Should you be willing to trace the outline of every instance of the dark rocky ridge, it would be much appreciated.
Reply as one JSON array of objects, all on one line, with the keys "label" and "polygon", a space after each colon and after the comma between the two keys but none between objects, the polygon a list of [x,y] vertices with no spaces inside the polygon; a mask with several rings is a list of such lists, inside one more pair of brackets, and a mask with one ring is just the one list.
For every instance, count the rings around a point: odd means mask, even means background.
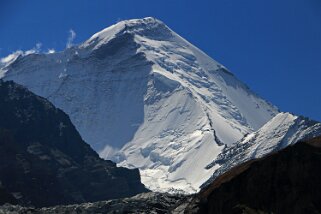
[{"label": "dark rocky ridge", "polygon": [[0,203],[11,202],[17,202],[22,205],[41,207],[61,204],[80,203],[84,202],[106,200],[114,198],[127,197],[147,191],[140,181],[139,171],[116,167],[113,162],[100,159],[98,155],[84,142],[66,114],[44,99],[33,94],[24,88],[12,82],[6,82],[0,81],[0,180],[2,188],[0,192]]},{"label": "dark rocky ridge", "polygon": [[289,213],[293,214],[314,213],[321,213],[321,184],[320,180],[321,176],[321,136],[305,142],[300,142],[283,150],[260,159],[247,162],[236,167],[224,174],[218,177],[212,184],[202,191],[194,201],[188,207],[184,213],[214,213],[219,214],[240,213]]},{"label": "dark rocky ridge", "polygon": [[22,214],[32,214],[30,213],[39,214],[45,213],[50,214],[73,213],[89,214],[98,213],[111,214],[120,213],[155,214],[160,214],[171,213],[172,209],[176,208],[176,205],[185,200],[185,197],[181,196],[176,196],[163,193],[158,193],[151,192],[147,193],[143,193],[130,198],[118,199],[113,200],[90,203],[77,204],[73,205],[58,206],[46,208],[32,208],[10,205],[5,205],[0,208],[0,213],[13,214],[19,213]]}]

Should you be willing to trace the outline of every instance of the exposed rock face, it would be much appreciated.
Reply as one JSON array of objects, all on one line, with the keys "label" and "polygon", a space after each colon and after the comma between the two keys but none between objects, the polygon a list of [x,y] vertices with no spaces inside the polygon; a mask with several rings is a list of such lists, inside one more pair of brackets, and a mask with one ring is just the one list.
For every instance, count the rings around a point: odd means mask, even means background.
[{"label": "exposed rock face", "polygon": [[101,213],[111,214],[118,213],[135,213],[140,214],[144,213],[153,214],[170,213],[173,208],[178,203],[182,202],[185,198],[182,196],[177,196],[161,193],[151,193],[146,193],[140,194],[131,198],[120,199],[114,200],[91,203],[87,203],[75,205],[59,206],[48,208],[40,208],[40,209],[17,206],[7,205],[0,207],[0,213],[12,214],[19,213],[23,214],[32,213],[38,214],[43,213],[51,214],[70,213],[80,213],[84,214]]},{"label": "exposed rock face", "polygon": [[[320,180],[321,174],[321,137],[305,142],[300,142],[281,151],[260,159],[248,162],[238,166],[217,178],[213,183],[200,193],[198,199],[199,213],[214,213],[218,214],[222,213],[226,214],[231,213],[321,213],[321,184]],[[184,212],[191,212],[194,203]]]},{"label": "exposed rock face", "polygon": [[[135,169],[131,170],[123,168],[117,168],[114,162],[102,160],[81,138],[67,115],[44,99],[33,94],[24,88],[13,83],[0,81],[0,180],[5,192],[9,193],[16,198],[17,202],[22,205],[45,206],[103,200],[131,196],[146,190],[140,181],[139,171]],[[6,196],[0,198],[2,203],[11,201]],[[0,188],[0,196],[4,195]]]}]

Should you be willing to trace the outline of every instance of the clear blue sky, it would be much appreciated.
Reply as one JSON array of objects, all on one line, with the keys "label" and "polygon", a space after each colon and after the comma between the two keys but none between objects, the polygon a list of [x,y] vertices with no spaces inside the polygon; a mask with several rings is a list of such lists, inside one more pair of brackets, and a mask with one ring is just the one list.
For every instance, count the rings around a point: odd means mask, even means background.
[{"label": "clear blue sky", "polygon": [[227,67],[257,93],[277,106],[283,111],[288,111],[313,118],[321,121],[321,0],[192,0],[59,0],[0,0],[0,58],[18,49],[26,50],[34,47],[36,43],[41,42],[43,51],[49,48],[61,50],[65,47],[69,30],[73,29],[76,33],[75,43],[80,43],[96,32],[114,23],[118,20],[151,16],[155,17],[163,21],[176,32],[203,50],[209,55]]}]

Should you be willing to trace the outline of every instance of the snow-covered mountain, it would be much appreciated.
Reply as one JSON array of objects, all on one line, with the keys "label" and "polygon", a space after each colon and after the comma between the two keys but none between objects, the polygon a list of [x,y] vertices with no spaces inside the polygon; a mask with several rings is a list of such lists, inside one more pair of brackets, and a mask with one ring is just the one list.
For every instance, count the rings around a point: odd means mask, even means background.
[{"label": "snow-covered mountain", "polygon": [[7,80],[13,80],[27,87],[33,92],[46,98],[67,113],[85,141],[89,143],[102,157],[116,161],[120,166],[139,167],[143,183],[152,190],[166,191],[173,189],[194,192],[199,190],[199,186],[212,176],[219,165],[207,167],[226,147],[241,140],[245,135],[250,136],[279,113],[275,107],[259,97],[224,67],[174,32],[159,20],[149,17],[120,22],[97,33],[83,43],[60,52],[48,54],[26,54],[17,56],[14,60],[0,67],[0,75]]}]

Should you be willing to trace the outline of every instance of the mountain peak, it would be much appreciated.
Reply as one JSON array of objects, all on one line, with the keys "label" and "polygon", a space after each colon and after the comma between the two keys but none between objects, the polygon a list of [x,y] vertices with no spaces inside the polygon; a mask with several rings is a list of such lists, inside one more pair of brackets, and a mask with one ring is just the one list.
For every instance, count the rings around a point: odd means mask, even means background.
[{"label": "mountain peak", "polygon": [[170,38],[173,33],[163,22],[153,17],[145,17],[147,18],[124,20],[119,22],[98,32],[85,42],[83,43],[82,47],[94,47],[94,50],[98,48],[102,45],[108,43],[112,39],[116,37],[125,33],[128,33],[142,36],[152,38],[157,40],[162,39]]},{"label": "mountain peak", "polygon": [[146,18],[136,19],[132,19],[120,21],[119,23],[123,22],[129,25],[140,25],[144,24],[151,25],[159,24],[162,25],[166,25],[163,22],[154,17],[144,17]]},{"label": "mountain peak", "polygon": [[[83,138],[87,142],[104,158],[116,161],[120,166],[140,168],[143,182],[149,188],[155,190],[178,189],[188,192],[195,192],[214,172],[216,168],[205,169],[223,149],[223,144],[230,145],[242,139],[244,135],[258,130],[278,113],[277,109],[259,97],[221,65],[192,44],[174,32],[162,22],[154,18],[147,18],[122,21],[97,33],[80,45],[56,54],[25,56],[8,67],[3,79],[12,80],[26,86],[35,93],[48,99],[68,114]],[[193,165],[197,171],[187,173]],[[194,165],[195,159],[199,162]]]}]

